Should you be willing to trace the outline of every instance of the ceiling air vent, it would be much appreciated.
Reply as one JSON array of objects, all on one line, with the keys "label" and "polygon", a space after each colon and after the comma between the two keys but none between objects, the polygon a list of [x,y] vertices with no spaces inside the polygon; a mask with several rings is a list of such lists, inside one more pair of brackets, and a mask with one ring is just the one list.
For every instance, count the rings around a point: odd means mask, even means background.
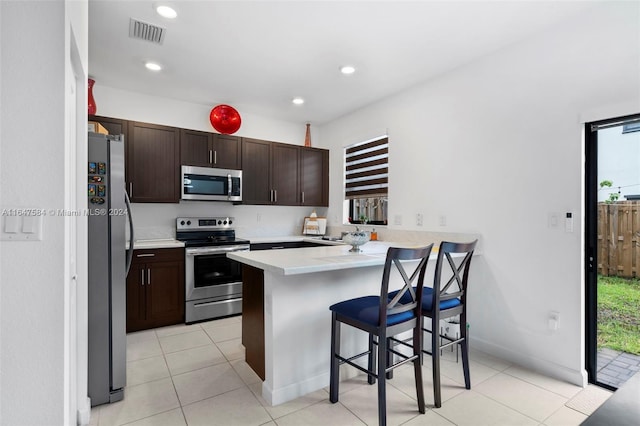
[{"label": "ceiling air vent", "polygon": [[166,29],[161,27],[138,20],[131,18],[130,21],[130,25],[129,36],[132,38],[139,39],[147,41],[158,44],[162,44],[163,42],[166,31]]}]

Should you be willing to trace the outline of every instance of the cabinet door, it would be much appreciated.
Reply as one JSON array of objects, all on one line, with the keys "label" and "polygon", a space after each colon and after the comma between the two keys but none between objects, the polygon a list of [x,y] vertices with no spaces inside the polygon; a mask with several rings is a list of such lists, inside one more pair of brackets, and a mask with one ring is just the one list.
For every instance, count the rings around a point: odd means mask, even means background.
[{"label": "cabinet door", "polygon": [[180,197],[179,186],[179,129],[171,127],[135,122],[129,122],[129,140],[127,151],[126,179],[128,183],[129,194],[132,202],[178,202]]},{"label": "cabinet door", "polygon": [[212,167],[213,153],[211,147],[212,146],[213,134],[204,132],[182,129],[180,135],[180,165],[207,167]]},{"label": "cabinet door", "polygon": [[280,205],[288,205],[290,206],[299,204],[299,182],[298,178],[299,168],[299,146],[276,143],[272,143],[271,164],[271,171],[272,189],[274,190],[273,203]]},{"label": "cabinet door", "polygon": [[300,147],[301,166],[300,177],[301,204],[312,206],[328,206],[328,162],[329,158],[327,150],[324,150]]},{"label": "cabinet door", "polygon": [[92,116],[88,116],[88,121],[94,121],[98,122],[107,129],[110,135],[116,135],[125,134],[125,144],[127,141],[127,121],[125,120],[99,116]]},{"label": "cabinet door", "polygon": [[241,145],[240,138],[234,136],[218,134],[213,134],[213,167],[220,168],[237,169],[241,169]]},{"label": "cabinet door", "polygon": [[269,180],[270,166],[270,150],[271,142],[245,138],[242,143],[243,187],[243,204],[271,204],[271,188]]},{"label": "cabinet door", "polygon": [[184,262],[171,261],[173,262],[159,262],[147,263],[146,303],[147,321],[151,327],[157,327],[184,322],[185,301],[184,297],[185,293],[184,282]]},{"label": "cabinet door", "polygon": [[146,268],[144,264],[134,262],[131,266],[129,273],[126,280],[127,289],[126,296],[126,331],[130,332],[142,330],[148,328],[145,323],[146,311],[145,289],[143,284],[146,277]]}]

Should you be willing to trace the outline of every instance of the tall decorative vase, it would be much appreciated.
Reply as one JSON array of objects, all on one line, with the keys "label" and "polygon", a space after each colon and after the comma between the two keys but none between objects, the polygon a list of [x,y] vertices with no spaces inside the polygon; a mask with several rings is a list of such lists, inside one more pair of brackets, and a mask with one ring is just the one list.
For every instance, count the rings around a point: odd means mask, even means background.
[{"label": "tall decorative vase", "polygon": [[95,115],[97,111],[96,103],[95,102],[93,95],[93,88],[95,81],[89,77],[88,82],[88,114],[91,115]]},{"label": "tall decorative vase", "polygon": [[306,127],[305,143],[304,146],[307,147],[311,147],[311,141],[310,124],[308,123],[307,122]]}]

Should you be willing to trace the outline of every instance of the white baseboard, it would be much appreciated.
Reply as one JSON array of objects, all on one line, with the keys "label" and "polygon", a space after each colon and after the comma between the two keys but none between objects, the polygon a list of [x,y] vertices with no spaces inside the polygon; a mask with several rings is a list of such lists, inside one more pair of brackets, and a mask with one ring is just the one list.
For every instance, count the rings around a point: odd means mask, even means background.
[{"label": "white baseboard", "polygon": [[579,386],[584,387],[588,384],[588,378],[586,370],[578,368],[574,369],[532,356],[506,348],[484,340],[470,337],[470,346],[474,349],[476,349],[498,358],[506,360],[518,365],[538,372]]},{"label": "white baseboard", "polygon": [[90,424],[91,408],[91,403],[90,398],[87,398],[83,401],[79,402],[78,406],[77,415],[77,424],[80,426],[85,426]]}]

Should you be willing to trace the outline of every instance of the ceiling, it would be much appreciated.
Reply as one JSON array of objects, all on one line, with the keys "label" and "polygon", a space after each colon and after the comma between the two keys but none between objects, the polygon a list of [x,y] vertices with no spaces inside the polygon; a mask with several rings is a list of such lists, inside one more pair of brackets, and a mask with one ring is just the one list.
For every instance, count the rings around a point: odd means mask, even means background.
[{"label": "ceiling", "polygon": [[[100,85],[212,106],[222,103],[234,106],[242,114],[249,113],[281,120],[319,125],[338,118],[392,94],[438,76],[538,32],[593,5],[584,1],[278,1],[137,1],[89,0],[89,75]],[[128,37],[130,17],[166,28],[163,45]],[[157,15],[153,4],[171,4],[179,15],[172,21]],[[143,67],[146,60],[156,61],[164,67],[161,72],[150,72]],[[356,74],[343,76],[338,69],[345,64],[356,66]],[[307,101],[302,105],[293,105],[291,99],[298,95]]]}]

